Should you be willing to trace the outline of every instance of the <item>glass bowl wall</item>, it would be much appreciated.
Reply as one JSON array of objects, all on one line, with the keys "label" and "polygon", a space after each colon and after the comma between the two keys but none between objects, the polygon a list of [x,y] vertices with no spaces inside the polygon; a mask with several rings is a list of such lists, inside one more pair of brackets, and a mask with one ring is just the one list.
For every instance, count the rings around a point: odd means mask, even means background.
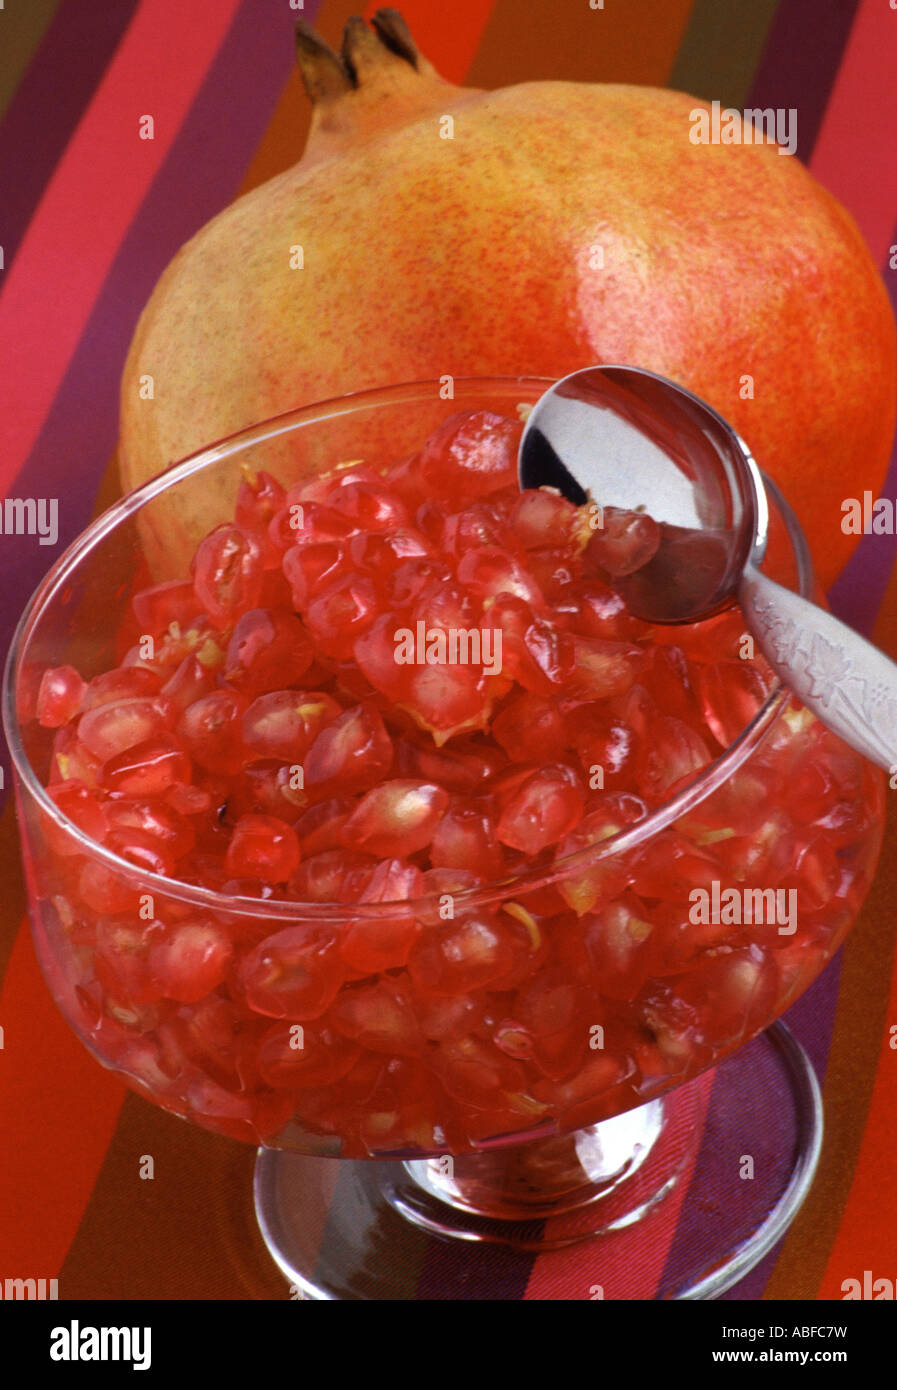
[{"label": "glass bowl wall", "polygon": [[[643,820],[553,866],[538,864],[512,879],[412,903],[346,906],[234,898],[148,873],[88,839],[64,817],[44,791],[55,735],[35,720],[36,689],[45,668],[73,665],[87,680],[117,664],[116,639],[136,588],[187,574],[193,547],[212,526],[231,517],[241,479],[264,468],[287,487],[351,459],[383,467],[413,452],[440,421],[458,410],[487,407],[508,415],[539,397],[547,381],[507,379],[455,382],[451,400],[434,382],[358,394],[291,413],[214,446],[173,468],[107,512],[60,558],[25,612],[10,655],[3,713],[13,758],[34,938],[47,983],[71,1026],[94,1055],[151,1100],[208,1128],[269,1147],[333,1156],[458,1154],[581,1128],[640,1105],[698,1074],[750,1039],[789,1006],[823,968],[856,917],[873,874],[882,832],[882,777],[775,684],[752,722],[689,785]],[[226,980],[203,998],[173,999],[161,992],[147,964],[151,942],[209,923],[231,943],[232,967]],[[426,967],[392,966],[361,978],[340,963],[340,941],[349,930],[394,931],[396,922],[412,923],[416,952],[430,947],[458,967],[431,985]],[[240,964],[276,937],[291,944],[293,967],[309,984],[301,1003],[280,1017],[254,1010],[240,982]],[[805,545],[785,501],[771,488],[772,538],[764,568],[774,579],[810,595],[813,583]],[[739,894],[737,906],[720,906],[727,888]],[[762,921],[746,922],[748,895]]]}]

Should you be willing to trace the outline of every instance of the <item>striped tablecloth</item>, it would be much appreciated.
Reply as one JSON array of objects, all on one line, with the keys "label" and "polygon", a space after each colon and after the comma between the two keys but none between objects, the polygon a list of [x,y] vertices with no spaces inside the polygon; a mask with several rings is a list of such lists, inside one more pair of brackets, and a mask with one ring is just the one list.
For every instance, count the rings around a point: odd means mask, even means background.
[{"label": "striped tablecloth", "polygon": [[[119,374],[139,311],[173,252],[222,206],[298,158],[310,114],[293,62],[292,27],[299,11],[335,46],[353,5],[328,0],[4,0],[0,12],[0,478],[5,495],[59,498],[59,543],[41,547],[35,537],[0,536],[0,622],[4,650],[25,600],[56,555],[116,493],[114,458]],[[2,749],[7,802],[0,825],[3,907],[0,946],[0,1277],[57,1277],[62,1299],[283,1299],[287,1290],[255,1231],[249,1198],[253,1155],[248,1148],[190,1127],[138,1099],[90,1058],[64,1024],[42,982],[29,939],[6,751]],[[543,78],[664,84],[733,106],[798,108],[798,156],[853,211],[895,299],[897,271],[888,264],[897,238],[897,15],[893,0],[536,0],[405,0],[401,7],[421,48],[449,80],[487,87]],[[787,1017],[816,1066],[824,1091],[828,1132],[817,1182],[790,1234],[728,1298],[840,1299],[843,1279],[897,1276],[897,1057],[888,1032],[897,1021],[897,976],[894,965],[897,816],[891,811],[880,872],[860,922],[840,955]],[[893,537],[866,537],[830,594],[833,608],[897,657],[897,584]],[[587,1298],[589,1253],[580,1251],[567,1276],[538,1260],[484,1260],[472,1298]],[[407,1298],[439,1298],[450,1253],[421,1242],[405,1270]],[[658,1278],[687,1237],[685,1208],[673,1203],[643,1259]],[[712,1146],[704,1143],[697,1174],[713,1202]],[[136,141],[137,120],[152,111],[156,138]],[[138,1177],[143,1154],[155,1157],[154,1181]],[[897,496],[894,464],[882,494]]]}]

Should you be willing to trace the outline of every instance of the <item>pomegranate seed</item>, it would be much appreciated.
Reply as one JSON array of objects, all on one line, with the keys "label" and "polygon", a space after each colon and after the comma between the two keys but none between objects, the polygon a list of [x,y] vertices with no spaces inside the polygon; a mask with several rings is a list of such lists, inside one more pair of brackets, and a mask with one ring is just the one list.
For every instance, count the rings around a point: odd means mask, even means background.
[{"label": "pomegranate seed", "polygon": [[509,526],[500,521],[486,504],[477,504],[461,512],[446,517],[437,504],[428,504],[441,514],[441,523],[437,528],[435,516],[432,527],[434,540],[438,539],[442,552],[459,557],[472,550],[478,551],[483,548],[494,547],[518,555],[521,549],[519,538]]},{"label": "pomegranate seed", "polygon": [[243,742],[258,755],[298,764],[312,746],[322,729],[340,716],[340,708],[332,698],[325,693],[288,690],[278,690],[260,696],[250,704],[242,719]]},{"label": "pomegranate seed", "polygon": [[407,697],[402,703],[420,727],[430,732],[436,744],[441,745],[459,733],[467,730],[484,728],[488,721],[491,702],[486,692],[484,678],[481,671],[472,666],[427,666],[412,668],[410,687]]},{"label": "pomegranate seed", "polygon": [[[610,793],[601,797],[599,804],[584,817],[574,831],[565,838],[558,851],[557,859],[561,861],[612,838],[647,815],[649,807],[639,798],[627,793]],[[590,863],[572,866],[558,884],[558,889],[565,902],[580,916],[594,909],[597,904],[622,892],[629,880],[631,872],[625,857],[606,854]]]},{"label": "pomegranate seed", "polygon": [[111,671],[98,676],[90,681],[82,701],[82,710],[86,712],[104,705],[119,703],[131,699],[154,695],[160,692],[162,681],[157,674],[147,669],[138,667]]},{"label": "pomegranate seed", "polygon": [[244,758],[241,733],[242,718],[247,706],[246,698],[234,691],[220,690],[196,700],[185,709],[175,729],[190,756],[203,767],[226,775],[236,773],[242,765]]},{"label": "pomegranate seed", "polygon": [[468,868],[483,879],[500,877],[504,868],[502,852],[496,841],[496,827],[494,818],[485,807],[472,803],[457,802],[448,808],[436,828],[431,845],[430,858],[433,867]]},{"label": "pomegranate seed", "polygon": [[138,745],[165,733],[167,720],[172,710],[165,699],[158,697],[151,699],[137,698],[99,706],[82,715],[78,727],[78,736],[86,748],[96,757],[105,762]]},{"label": "pomegranate seed", "polygon": [[536,608],[544,608],[544,598],[538,585],[508,551],[493,546],[468,551],[462,556],[457,569],[457,578],[483,599],[494,598],[500,593],[512,594]]},{"label": "pomegranate seed", "polygon": [[185,628],[197,617],[198,605],[193,584],[189,581],[176,580],[163,583],[141,591],[133,596],[132,606],[137,624],[141,633],[161,637],[174,622]]},{"label": "pomegranate seed", "polygon": [[225,869],[235,877],[257,878],[274,883],[286,882],[298,867],[300,856],[299,842],[294,829],[276,817],[251,813],[239,819],[232,835],[225,860]]},{"label": "pomegranate seed", "polygon": [[303,625],[297,617],[277,610],[251,609],[240,616],[228,645],[225,661],[226,678],[229,684],[250,696],[255,696],[291,685],[305,673],[312,661],[314,653],[311,641]]},{"label": "pomegranate seed", "polygon": [[660,540],[660,530],[656,522],[647,515],[609,507],[604,510],[602,527],[594,532],[587,549],[588,558],[599,565],[609,575],[620,577],[631,574],[648,563],[657,551]]},{"label": "pomegranate seed", "polygon": [[707,726],[722,747],[727,748],[757,714],[767,696],[767,687],[762,675],[756,668],[743,661],[725,661],[701,668],[698,679],[698,689]]},{"label": "pomegranate seed", "polygon": [[146,845],[165,857],[172,864],[192,849],[195,842],[195,832],[190,822],[158,799],[135,799],[122,797],[106,801],[104,810],[111,832],[110,843],[120,844],[132,839],[135,846]]},{"label": "pomegranate seed", "polygon": [[306,786],[320,794],[337,786],[357,790],[377,782],[390,770],[393,760],[393,746],[379,713],[373,705],[366,702],[342,712],[320,731],[309,749],[304,761]]},{"label": "pomegranate seed", "polygon": [[309,808],[294,824],[304,855],[311,855],[341,847],[341,832],[343,824],[354,809],[355,803],[350,797],[327,799]]},{"label": "pomegranate seed", "polygon": [[375,588],[369,577],[348,574],[329,586],[309,603],[305,616],[309,629],[324,652],[340,660],[352,656],[354,640],[371,625],[378,613],[378,602]]},{"label": "pomegranate seed", "polygon": [[320,902],[357,902],[377,867],[377,860],[372,856],[344,849],[329,849],[304,859],[290,881],[290,895],[299,901]]},{"label": "pomegranate seed", "polygon": [[341,996],[331,1012],[334,1027],[366,1049],[394,1056],[414,1056],[423,1052],[423,1040],[410,1004],[392,979],[385,979],[369,986],[363,986]]},{"label": "pomegranate seed", "polygon": [[567,687],[567,693],[586,700],[605,699],[624,694],[632,686],[643,662],[643,654],[639,648],[627,644],[606,642],[601,639],[577,636],[574,640],[574,654],[573,667]]},{"label": "pomegranate seed", "polygon": [[618,1000],[632,1000],[646,982],[652,965],[651,947],[653,930],[650,913],[634,894],[623,894],[616,901],[607,904],[596,914],[582,919],[583,938],[604,996]]},{"label": "pomegranate seed", "polygon": [[355,845],[373,854],[383,857],[412,854],[428,845],[440,818],[448,804],[448,794],[435,784],[405,779],[388,781],[366,793],[356,809],[343,826],[342,835],[344,843],[350,846]]},{"label": "pomegranate seed", "polygon": [[232,955],[232,945],[221,928],[208,921],[181,923],[160,940],[151,945],[148,956],[149,975],[161,996],[185,1003],[196,1003],[224,982]]},{"label": "pomegranate seed", "polygon": [[567,746],[567,737],[562,716],[556,702],[525,691],[492,720],[492,734],[510,757],[522,759],[557,758]]},{"label": "pomegranate seed", "polygon": [[295,545],[283,555],[283,573],[291,588],[292,601],[297,611],[303,612],[312,601],[349,572],[349,558],[345,547],[340,541],[324,539],[315,541],[311,539],[300,545]]},{"label": "pomegranate seed", "polygon": [[639,636],[643,626],[631,617],[627,604],[622,595],[597,579],[591,578],[577,581],[560,605],[562,611],[569,611],[572,630],[583,635],[612,641],[631,640]]},{"label": "pomegranate seed", "polygon": [[255,475],[247,473],[240,485],[235,506],[235,522],[241,528],[254,534],[264,546],[267,536],[267,530],[273,518],[286,504],[286,492],[280,483],[267,472],[262,471]]},{"label": "pomegranate seed", "polygon": [[389,604],[401,608],[413,602],[427,592],[432,592],[433,585],[444,585],[450,581],[452,572],[449,566],[442,560],[429,557],[405,559],[393,569],[388,578],[386,593]]},{"label": "pomegranate seed", "polygon": [[486,784],[501,771],[507,760],[500,751],[459,737],[450,744],[436,749],[430,739],[421,744],[404,738],[397,744],[397,771],[403,776],[417,777],[423,780],[437,782],[450,792],[475,792],[484,790]]},{"label": "pomegranate seed", "polygon": [[340,1034],[328,1028],[308,1027],[303,1030],[302,1047],[296,1046],[298,1036],[290,1025],[277,1024],[264,1034],[259,1044],[258,1064],[260,1077],[267,1085],[275,1087],[303,1087],[333,1086],[344,1077],[361,1055],[359,1046]]},{"label": "pomegranate seed", "polygon": [[418,942],[409,959],[409,971],[418,988],[434,995],[468,994],[507,973],[514,963],[514,953],[507,935],[492,918],[473,915],[428,931]]},{"label": "pomegranate seed", "polygon": [[122,752],[105,764],[101,774],[101,782],[108,790],[129,796],[158,797],[175,785],[189,782],[191,778],[191,763],[173,734],[162,734],[158,738],[148,740]]},{"label": "pomegranate seed", "polygon": [[95,965],[97,977],[104,990],[118,999],[134,1005],[150,1004],[159,1000],[161,994],[151,976],[149,957],[152,944],[161,935],[162,927],[156,922],[136,925],[130,919],[103,918],[97,923]]},{"label": "pomegranate seed", "polygon": [[524,490],[517,499],[512,515],[512,527],[521,544],[529,551],[566,544],[573,535],[579,515],[578,510],[572,503],[550,488]]},{"label": "pomegranate seed", "polygon": [[161,693],[168,702],[176,715],[181,716],[188,707],[214,691],[216,687],[213,671],[202,663],[194,654],[185,657],[162,688]]},{"label": "pomegranate seed", "polygon": [[237,525],[225,524],[216,528],[200,543],[193,564],[194,588],[197,601],[214,623],[227,624],[241,611],[255,606],[261,589],[263,567],[260,543],[254,536]]},{"label": "pomegranate seed", "polygon": [[548,846],[556,843],[571,831],[582,817],[584,806],[582,783],[574,770],[565,764],[553,764],[531,775],[516,791],[504,807],[497,826],[497,836],[502,843],[530,855],[535,855]]},{"label": "pomegranate seed", "polygon": [[257,811],[291,822],[304,808],[309,798],[301,786],[301,768],[291,764],[285,765],[271,760],[246,765],[243,770],[243,783],[228,799],[228,811],[232,816]]},{"label": "pomegranate seed", "polygon": [[353,567],[371,573],[381,582],[410,560],[429,556],[430,548],[425,536],[411,528],[401,530],[360,533],[351,538],[348,545],[348,556]]},{"label": "pomegranate seed", "polygon": [[659,800],[677,783],[695,774],[711,762],[711,755],[705,740],[682,720],[660,715],[654,721],[649,734],[643,740],[637,776],[638,788],[642,795],[650,799]]},{"label": "pomegranate seed", "polygon": [[70,665],[44,671],[41,679],[36,702],[36,716],[42,727],[57,728],[68,723],[79,711],[87,686],[77,671]]},{"label": "pomegranate seed", "polygon": [[239,981],[250,1009],[268,1016],[303,1020],[321,1017],[337,994],[344,977],[344,968],[340,962],[335,935],[325,926],[291,926],[266,939],[245,957],[238,971]]},{"label": "pomegranate seed", "polygon": [[102,843],[109,827],[103,806],[97,796],[84,783],[77,781],[65,781],[56,784],[49,789],[49,794],[54,803],[66,818],[70,821],[87,837]]},{"label": "pomegranate seed", "polygon": [[407,509],[402,501],[377,482],[359,478],[357,474],[351,479],[345,479],[329,494],[328,503],[336,511],[350,519],[357,527],[367,531],[390,531],[408,524]]},{"label": "pomegranate seed", "polygon": [[604,711],[599,703],[588,703],[572,709],[567,719],[567,731],[591,786],[594,778],[597,789],[612,790],[632,779],[638,747],[634,732],[628,724]]},{"label": "pomegranate seed", "polygon": [[523,426],[487,411],[458,413],[444,422],[429,438],[421,451],[419,465],[422,478],[434,496],[448,498],[460,496],[484,497],[499,488],[516,482],[517,449]]}]

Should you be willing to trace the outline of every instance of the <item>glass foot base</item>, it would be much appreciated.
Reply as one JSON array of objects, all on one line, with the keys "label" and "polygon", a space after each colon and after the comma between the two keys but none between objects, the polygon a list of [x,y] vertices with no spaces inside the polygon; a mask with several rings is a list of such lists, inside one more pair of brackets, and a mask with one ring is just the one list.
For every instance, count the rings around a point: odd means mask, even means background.
[{"label": "glass foot base", "polygon": [[408,1162],[331,1160],[261,1149],[254,1174],[256,1212],[266,1246],[298,1297],[313,1299],[700,1299],[717,1297],[738,1282],[782,1237],[812,1183],[821,1145],[822,1115],[818,1086],[806,1055],[782,1024],[776,1024],[714,1070],[631,1112],[578,1132],[478,1154]]}]

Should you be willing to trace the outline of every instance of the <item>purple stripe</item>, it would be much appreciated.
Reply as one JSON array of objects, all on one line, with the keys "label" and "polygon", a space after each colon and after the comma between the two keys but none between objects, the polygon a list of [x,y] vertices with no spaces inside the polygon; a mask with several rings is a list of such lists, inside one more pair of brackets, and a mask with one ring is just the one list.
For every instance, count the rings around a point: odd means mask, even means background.
[{"label": "purple stripe", "polygon": [[[244,0],[188,115],[116,257],[38,439],[11,492],[22,497],[58,497],[60,504],[58,548],[39,547],[36,537],[1,537],[0,546],[7,581],[0,587],[0,646],[5,654],[24,603],[62,549],[78,536],[89,522],[97,492],[117,440],[120,374],[137,319],[160,273],[181,245],[235,196],[294,65],[293,12],[286,6],[259,9],[254,0]],[[320,0],[310,0],[305,15],[311,19]]]},{"label": "purple stripe", "polygon": [[[783,1020],[806,1051],[822,1088],[824,1084],[834,1028],[840,981],[843,951],[839,950],[826,968],[813,984],[785,1014]],[[722,1298],[742,1301],[761,1299],[781,1251],[781,1241],[752,1271]]]},{"label": "purple stripe", "polygon": [[781,0],[768,34],[762,57],[751,88],[747,107],[797,108],[797,155],[805,162],[809,161],[860,0]]},{"label": "purple stripe", "polygon": [[[771,1194],[776,1199],[785,1181],[798,1137],[791,1104],[782,1105],[782,1072],[768,1045],[756,1038],[719,1066],[714,1082],[707,1119],[689,1190],[665,1266],[662,1287],[676,1289],[716,1263],[721,1252],[720,1237],[728,1237],[733,1246],[746,1239],[765,1217]],[[819,1054],[827,1055],[839,975],[831,966],[786,1016],[786,1021],[803,1043],[815,1066]],[[760,1298],[776,1261],[778,1246],[723,1297],[736,1302]],[[754,1179],[741,1179],[740,1166],[745,1153],[754,1159]]]},{"label": "purple stripe", "polygon": [[[37,52],[14,95],[0,129],[0,188],[3,192],[0,232],[6,270],[10,267],[36,207],[70,139],[101,80],[137,8],[138,0],[121,0],[113,6],[106,0],[67,0],[56,13]],[[0,276],[0,293],[5,278]]]},{"label": "purple stripe", "polygon": [[[455,1243],[434,1239],[430,1245],[417,1287],[416,1299],[437,1301],[444,1296],[446,1288],[464,1291],[453,1296],[464,1301],[523,1301],[536,1257],[534,1253],[505,1249],[495,1244],[460,1241]],[[543,1227],[542,1222],[533,1221],[532,1238],[539,1239]]]},{"label": "purple stripe", "polygon": [[[871,635],[897,559],[897,548],[894,535],[862,535],[850,559],[828,594],[833,612],[852,627],[867,636]],[[897,497],[897,441],[895,441],[887,475],[879,495],[894,501]],[[897,317],[897,276],[885,271],[884,278],[893,311]],[[897,244],[897,227],[891,240]]]},{"label": "purple stripe", "polygon": [[[750,107],[794,107],[797,111],[797,155],[809,163],[860,0],[782,0],[768,36],[766,46],[751,90]],[[828,595],[834,612],[852,627],[865,634],[871,633],[894,566],[895,550],[893,537],[863,536],[849,562]],[[897,497],[897,451],[895,447],[882,496]],[[885,278],[892,304],[897,314],[897,284],[893,275]]]}]

